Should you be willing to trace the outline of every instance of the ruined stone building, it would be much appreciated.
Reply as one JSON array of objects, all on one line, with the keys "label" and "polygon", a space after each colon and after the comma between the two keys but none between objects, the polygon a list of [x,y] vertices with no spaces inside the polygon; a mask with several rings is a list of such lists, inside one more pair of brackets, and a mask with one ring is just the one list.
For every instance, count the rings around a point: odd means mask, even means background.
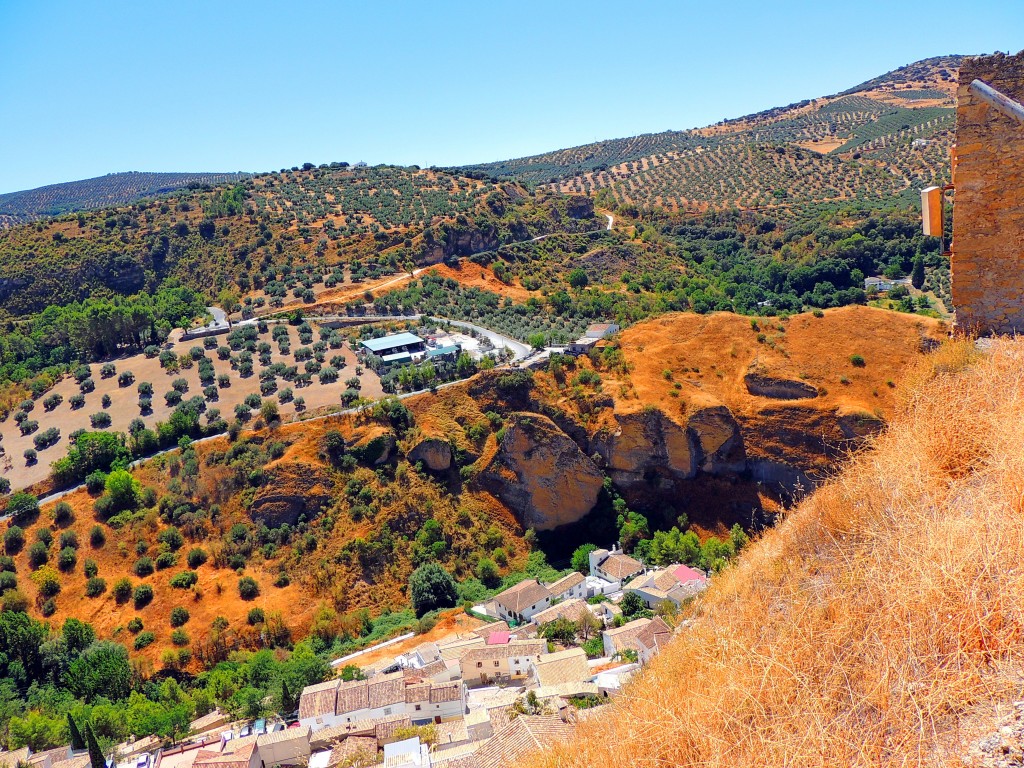
[{"label": "ruined stone building", "polygon": [[1023,52],[1014,56],[998,55],[964,59],[960,68],[953,173],[955,209],[951,265],[952,295],[958,326],[970,332],[989,333],[1024,333],[1024,123],[990,106],[969,87],[976,78],[1017,102],[1024,101],[1024,56]]}]

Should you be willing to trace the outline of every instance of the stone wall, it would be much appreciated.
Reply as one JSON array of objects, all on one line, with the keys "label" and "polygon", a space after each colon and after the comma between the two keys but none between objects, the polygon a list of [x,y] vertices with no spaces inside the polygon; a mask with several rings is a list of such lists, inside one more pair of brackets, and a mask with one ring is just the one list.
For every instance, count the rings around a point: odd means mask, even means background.
[{"label": "stone wall", "polygon": [[958,326],[968,331],[983,333],[1024,333],[1024,125],[990,107],[971,92],[967,86],[976,78],[1018,101],[1024,101],[1024,56],[1023,52],[1014,56],[998,55],[964,59],[960,67],[956,133],[956,161],[953,174],[955,190],[955,210],[951,264],[952,294]]}]

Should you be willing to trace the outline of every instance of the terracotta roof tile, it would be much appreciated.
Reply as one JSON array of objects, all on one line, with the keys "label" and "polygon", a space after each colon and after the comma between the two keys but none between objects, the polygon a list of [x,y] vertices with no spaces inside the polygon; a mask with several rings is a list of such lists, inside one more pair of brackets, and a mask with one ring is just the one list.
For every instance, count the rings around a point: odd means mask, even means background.
[{"label": "terracotta roof tile", "polygon": [[536,672],[537,681],[540,686],[555,686],[565,683],[577,683],[590,680],[593,676],[588,665],[586,653],[580,647],[551,654],[542,655],[534,664]]},{"label": "terracotta roof tile", "polygon": [[559,716],[551,716],[519,716],[493,735],[495,736],[485,743],[476,754],[481,768],[502,768],[516,763],[531,752],[549,747],[557,743],[569,739],[573,727],[563,721]]},{"label": "terracotta roof tile", "polygon": [[299,718],[303,719],[321,716],[325,714],[334,714],[336,710],[337,691],[342,682],[336,678],[323,683],[306,687],[300,696],[299,711]]},{"label": "terracotta roof tile", "polygon": [[545,598],[550,598],[553,594],[536,579],[528,579],[494,596],[494,601],[513,613],[520,614],[525,610],[534,605],[543,602]]}]

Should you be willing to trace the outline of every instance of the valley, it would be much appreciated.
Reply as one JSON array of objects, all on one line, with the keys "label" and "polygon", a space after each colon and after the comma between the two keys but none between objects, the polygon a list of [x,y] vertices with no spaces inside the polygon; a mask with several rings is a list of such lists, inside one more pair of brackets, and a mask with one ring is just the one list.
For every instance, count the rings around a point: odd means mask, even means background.
[{"label": "valley", "polygon": [[[74,732],[87,722],[98,751],[213,766],[256,744],[266,760],[275,734],[249,733],[268,718],[305,738],[305,759],[370,738],[374,760],[398,739],[376,729],[398,707],[403,735],[427,742],[450,730],[451,768],[500,748],[510,729],[552,726],[563,740],[605,732],[636,746],[649,736],[634,719],[609,730],[606,704],[635,673],[635,690],[659,698],[647,668],[682,679],[717,669],[685,696],[707,707],[709,685],[757,698],[715,656],[717,627],[730,627],[744,648],[720,647],[745,677],[770,676],[754,626],[813,657],[792,633],[847,604],[864,613],[892,599],[877,545],[858,548],[875,585],[840,570],[841,540],[893,534],[889,503],[911,524],[924,524],[905,499],[886,498],[886,480],[924,499],[918,468],[959,488],[966,465],[944,466],[902,429],[948,412],[927,385],[938,380],[965,397],[975,372],[1007,381],[1011,345],[984,362],[954,333],[949,255],[921,232],[919,188],[949,182],[960,56],[943,56],[909,65],[839,93],[700,128],[605,141],[524,158],[447,168],[331,162],[249,174],[119,174],[0,198],[0,647],[0,748],[62,749],[81,762]],[[211,712],[235,733],[170,750]],[[682,741],[665,761],[709,758],[696,736],[644,714]],[[576,756],[555,750],[539,761],[616,760],[596,735]],[[811,596],[846,579],[860,591],[816,604]],[[346,702],[379,684],[394,698],[379,706]],[[959,415],[927,434],[951,446]],[[876,460],[892,473],[873,485],[862,476]],[[859,692],[869,672],[841,664]],[[125,746],[129,737],[154,736],[153,750]],[[858,487],[872,503],[845,516]],[[338,755],[319,768],[372,763]],[[422,701],[444,712],[430,722]]]}]

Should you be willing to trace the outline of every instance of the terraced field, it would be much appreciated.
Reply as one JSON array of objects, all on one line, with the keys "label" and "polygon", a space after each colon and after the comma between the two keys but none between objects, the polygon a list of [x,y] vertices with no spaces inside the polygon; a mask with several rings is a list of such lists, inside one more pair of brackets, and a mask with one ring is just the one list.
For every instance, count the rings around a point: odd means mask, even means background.
[{"label": "terraced field", "polygon": [[462,170],[479,175],[507,176],[564,192],[593,195],[607,189],[600,201],[607,205],[698,211],[732,208],[787,209],[823,203],[880,200],[913,196],[919,187],[949,180],[948,162],[954,116],[953,87],[959,56],[918,61],[834,96],[810,100],[690,131],[673,131],[602,142],[525,158],[468,167]]}]

